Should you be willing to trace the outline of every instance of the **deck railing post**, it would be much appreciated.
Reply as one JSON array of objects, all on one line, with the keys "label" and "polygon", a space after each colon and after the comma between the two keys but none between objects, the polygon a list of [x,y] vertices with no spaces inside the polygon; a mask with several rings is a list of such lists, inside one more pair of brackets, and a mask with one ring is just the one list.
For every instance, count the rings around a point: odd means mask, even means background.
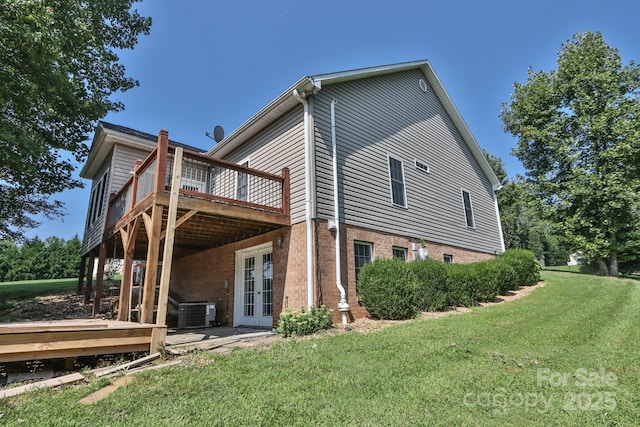
[{"label": "deck railing post", "polygon": [[168,154],[168,130],[161,129],[158,135],[157,157],[156,168],[156,178],[154,186],[154,192],[159,192],[165,190],[166,175],[167,170]]},{"label": "deck railing post", "polygon": [[134,166],[133,173],[132,190],[131,188],[132,193],[130,209],[134,208],[137,202],[137,193],[139,174],[138,176],[140,165],[141,167],[142,161],[143,160],[136,160]]},{"label": "deck railing post", "polygon": [[288,215],[290,214],[290,170],[286,167],[282,169],[283,184],[282,187],[282,210],[283,214]]}]

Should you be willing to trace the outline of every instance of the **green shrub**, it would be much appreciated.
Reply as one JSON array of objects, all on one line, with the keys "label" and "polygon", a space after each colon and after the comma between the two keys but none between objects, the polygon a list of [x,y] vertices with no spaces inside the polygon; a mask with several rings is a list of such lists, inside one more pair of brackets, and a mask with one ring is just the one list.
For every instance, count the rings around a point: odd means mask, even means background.
[{"label": "green shrub", "polygon": [[479,277],[470,266],[472,264],[448,264],[449,275],[451,279],[450,284],[450,293],[449,291],[450,303],[453,306],[461,306],[470,307],[478,304],[478,290],[480,286],[480,282]]},{"label": "green shrub", "polygon": [[495,260],[488,260],[490,261],[485,261],[468,264],[467,267],[471,270],[469,274],[474,275],[474,280],[477,285],[476,296],[478,302],[494,302],[496,297],[500,292],[500,287],[502,279],[501,275],[504,271],[503,267],[511,270],[513,276],[515,277],[515,273],[511,267],[503,263],[498,262]]},{"label": "green shrub", "polygon": [[449,304],[450,280],[448,266],[442,262],[430,259],[412,261],[409,265],[415,276],[417,281],[416,298],[416,308],[420,311],[440,311],[445,309]]},{"label": "green shrub", "polygon": [[517,278],[518,286],[527,286],[535,284],[536,282],[540,280],[540,272],[541,268],[532,251],[521,249],[509,249],[499,256],[498,259],[509,265],[515,270]]},{"label": "green shrub", "polygon": [[277,331],[285,337],[296,335],[300,336],[312,334],[318,331],[331,328],[333,326],[332,317],[332,311],[327,309],[323,304],[320,308],[313,307],[308,311],[302,307],[299,313],[288,310],[280,315]]},{"label": "green shrub", "polygon": [[498,288],[499,295],[506,295],[510,291],[517,289],[519,281],[515,270],[512,266],[499,259],[495,259],[491,261],[493,265],[493,272],[490,272],[497,278]]},{"label": "green shrub", "polygon": [[357,286],[358,293],[364,306],[373,318],[396,320],[413,318],[417,313],[416,304],[416,278],[407,262],[397,259],[377,259],[366,265],[361,269]]}]

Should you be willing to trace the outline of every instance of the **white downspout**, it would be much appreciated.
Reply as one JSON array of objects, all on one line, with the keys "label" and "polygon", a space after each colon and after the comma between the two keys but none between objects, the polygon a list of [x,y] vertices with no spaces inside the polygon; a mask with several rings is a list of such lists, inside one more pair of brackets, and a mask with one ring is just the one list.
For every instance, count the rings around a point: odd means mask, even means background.
[{"label": "white downspout", "polygon": [[295,88],[291,94],[303,105],[304,113],[304,152],[305,174],[305,210],[307,245],[306,244],[307,260],[307,305],[310,310],[314,305],[314,291],[313,268],[313,243],[311,203],[311,152],[309,130],[309,104],[306,98],[306,92],[301,93]]},{"label": "white downspout", "polygon": [[346,298],[346,292],[342,284],[341,277],[341,253],[340,236],[339,205],[338,174],[338,163],[335,114],[335,105],[337,101],[333,100],[331,103],[331,129],[332,147],[333,169],[334,216],[335,226],[335,253],[336,263],[335,267],[336,273],[336,285],[340,293],[340,301],[338,305],[338,309],[342,315],[342,323],[347,325],[347,313],[349,310],[349,305]]},{"label": "white downspout", "polygon": [[502,188],[502,185],[498,184],[493,186],[493,193],[496,216],[498,224],[499,234],[501,246],[501,252],[505,252],[505,246],[503,233],[502,228],[501,219],[498,202],[497,196],[497,192]]}]

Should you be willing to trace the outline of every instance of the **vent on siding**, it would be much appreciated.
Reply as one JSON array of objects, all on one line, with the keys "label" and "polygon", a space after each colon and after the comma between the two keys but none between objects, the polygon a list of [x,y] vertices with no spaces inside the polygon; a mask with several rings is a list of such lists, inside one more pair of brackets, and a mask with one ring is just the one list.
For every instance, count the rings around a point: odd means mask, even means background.
[{"label": "vent on siding", "polygon": [[426,93],[428,89],[428,87],[426,81],[423,79],[419,79],[419,86],[422,91]]},{"label": "vent on siding", "polygon": [[429,172],[430,174],[430,169],[428,165],[416,159],[415,161],[415,165],[417,169],[428,174]]}]

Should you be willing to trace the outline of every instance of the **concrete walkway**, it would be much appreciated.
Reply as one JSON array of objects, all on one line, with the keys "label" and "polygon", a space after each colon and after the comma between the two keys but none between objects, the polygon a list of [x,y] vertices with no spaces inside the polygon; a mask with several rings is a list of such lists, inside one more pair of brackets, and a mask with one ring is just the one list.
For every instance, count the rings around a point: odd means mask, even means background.
[{"label": "concrete walkway", "polygon": [[166,340],[167,352],[176,355],[185,353],[196,350],[209,350],[221,353],[226,353],[231,351],[233,347],[246,347],[253,346],[278,340],[277,333],[271,329],[244,327],[213,327],[215,328],[197,329],[183,329],[179,330],[169,329]]}]

